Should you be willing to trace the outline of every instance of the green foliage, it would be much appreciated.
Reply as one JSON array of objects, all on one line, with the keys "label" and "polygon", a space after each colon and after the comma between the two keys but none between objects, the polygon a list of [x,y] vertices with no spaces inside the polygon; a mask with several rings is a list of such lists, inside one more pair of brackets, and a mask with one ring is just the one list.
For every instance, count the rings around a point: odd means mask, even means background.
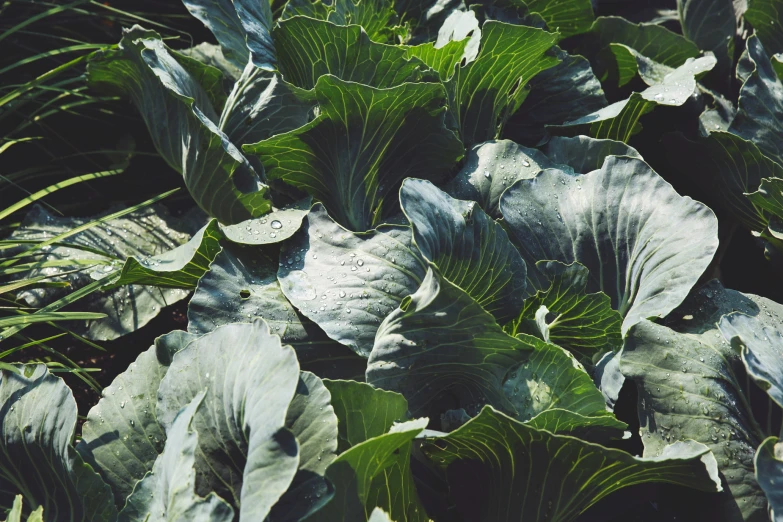
[{"label": "green foliage", "polygon": [[[43,131],[51,114],[74,113],[73,99],[105,109],[83,114],[126,135],[107,151],[79,150],[64,143],[83,136],[68,119],[59,129],[54,172],[33,164],[3,171],[0,252],[0,503],[9,521],[166,521],[461,521],[701,520],[757,522],[781,519],[783,353],[781,271],[783,264],[783,90],[779,6],[775,1],[679,0],[676,10],[588,0],[263,0],[184,0],[168,18],[168,4],[134,14],[92,1],[56,6],[34,0],[17,12],[15,0],[0,5],[0,40],[25,43],[0,60],[0,76],[21,73],[0,87],[0,155],[23,164],[54,142]],[[59,24],[104,13],[98,45]],[[50,34],[29,29],[51,17]],[[50,36],[65,47],[52,49],[39,43]],[[752,288],[763,297],[723,287]]]}]

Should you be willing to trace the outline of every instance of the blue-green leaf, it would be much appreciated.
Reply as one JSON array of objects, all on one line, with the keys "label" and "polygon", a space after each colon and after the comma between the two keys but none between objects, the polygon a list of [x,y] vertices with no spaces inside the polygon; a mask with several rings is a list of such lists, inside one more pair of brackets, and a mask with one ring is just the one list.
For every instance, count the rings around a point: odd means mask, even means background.
[{"label": "blue-green leaf", "polygon": [[606,448],[568,436],[561,436],[527,426],[486,406],[478,416],[447,436],[425,439],[424,451],[434,463],[446,469],[453,498],[461,512],[471,514],[470,520],[508,521],[513,520],[566,522],[573,521],[590,506],[611,493],[625,487],[645,482],[664,482],[709,491],[720,491],[720,486],[715,459],[706,446],[691,441],[674,444],[668,447],[657,457],[639,458],[619,450]]},{"label": "blue-green leaf", "polygon": [[231,522],[235,516],[230,505],[214,493],[210,493],[206,498],[201,498],[195,494],[196,482],[196,473],[194,468],[198,443],[198,434],[190,428],[194,415],[201,404],[206,392],[202,391],[194,397],[190,403],[178,413],[168,431],[165,448],[155,462],[151,471],[135,486],[119,516],[119,522],[140,522],[152,519],[168,522],[186,521],[201,522]]},{"label": "blue-green leaf", "polygon": [[525,294],[526,265],[501,226],[485,213],[476,203],[454,199],[427,181],[409,178],[403,183],[400,193],[401,206],[412,227],[415,243],[424,258],[437,268],[441,275],[463,290],[501,322],[515,317],[521,308]]},{"label": "blue-green leaf", "polygon": [[268,187],[264,185],[247,160],[218,126],[217,109],[192,73],[177,60],[175,55],[170,52],[156,33],[135,27],[125,34],[117,49],[102,51],[92,57],[88,70],[88,79],[91,85],[127,95],[132,99],[145,120],[154,144],[167,163],[184,177],[185,184],[198,205],[211,216],[226,224],[230,224],[263,214],[272,207],[267,197]]},{"label": "blue-green leaf", "polygon": [[[530,266],[541,260],[553,260],[568,264],[577,261],[587,267],[590,273],[587,290],[605,292],[612,299],[612,307],[624,316],[623,333],[640,320],[652,317],[663,317],[680,304],[712,260],[718,246],[717,219],[709,208],[679,194],[642,160],[629,157],[608,156],[601,170],[582,175],[573,175],[552,169],[544,171],[533,179],[520,180],[501,196],[500,208],[525,262]],[[531,269],[528,273],[530,291],[547,289],[550,282]]]},{"label": "blue-green leaf", "polygon": [[408,295],[414,292],[426,275],[426,262],[414,244],[410,227],[395,225],[385,225],[366,233],[352,233],[333,221],[320,204],[316,204],[304,222],[302,228],[281,254],[278,276],[283,293],[300,312],[323,329],[331,338],[349,347],[364,358],[369,355],[379,324]]},{"label": "blue-green leaf", "polygon": [[0,488],[3,492],[2,507],[11,508],[15,493],[22,492],[28,509],[33,510],[43,507],[43,521],[58,522],[65,520],[76,522],[102,522],[114,520],[117,514],[110,488],[73,448],[72,443],[77,417],[77,405],[70,390],[62,380],[50,374],[44,364],[23,366],[20,373],[4,371],[0,374],[0,404],[2,404],[0,452]]}]

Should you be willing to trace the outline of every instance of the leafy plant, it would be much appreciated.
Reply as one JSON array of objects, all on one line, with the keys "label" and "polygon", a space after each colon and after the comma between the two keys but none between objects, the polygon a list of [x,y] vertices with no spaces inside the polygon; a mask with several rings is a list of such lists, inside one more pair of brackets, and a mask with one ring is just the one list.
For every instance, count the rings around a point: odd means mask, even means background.
[{"label": "leafy plant", "polygon": [[[760,254],[763,270],[780,270],[783,247],[782,103],[779,25],[765,22],[779,7],[775,0],[749,2],[745,14],[731,2],[677,1],[677,10],[640,11],[627,20],[616,3],[584,0],[501,0],[414,2],[399,0],[183,0],[183,6],[218,42],[187,46],[169,37],[167,27],[128,26],[117,44],[92,47],[79,89],[132,101],[157,154],[184,190],[176,213],[168,192],[68,218],[36,205],[7,230],[0,267],[2,289],[17,309],[0,319],[3,338],[18,337],[24,328],[67,321],[70,334],[99,348],[139,342],[126,369],[120,368],[78,428],[75,396],[47,365],[28,361],[0,366],[0,502],[10,520],[161,521],[479,521],[693,520],[746,521],[779,520],[782,512],[783,307],[769,298],[729,289],[727,256]],[[187,330],[158,327],[164,307],[187,302]],[[0,212],[7,219],[55,189],[43,189]],[[760,292],[779,299],[781,280],[768,277]],[[744,252],[741,239],[756,240],[761,249]],[[617,503],[619,490],[642,494]],[[757,280],[745,272],[741,289]],[[68,185],[104,175],[70,178]]]}]

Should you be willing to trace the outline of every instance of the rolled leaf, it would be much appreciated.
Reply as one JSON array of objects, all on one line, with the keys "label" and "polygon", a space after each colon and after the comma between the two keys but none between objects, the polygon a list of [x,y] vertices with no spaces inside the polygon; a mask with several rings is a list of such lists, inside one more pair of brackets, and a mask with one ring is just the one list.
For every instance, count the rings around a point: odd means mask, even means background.
[{"label": "rolled leaf", "polygon": [[779,406],[783,409],[783,336],[779,327],[783,318],[783,306],[763,298],[756,298],[756,302],[761,306],[765,316],[762,320],[739,312],[732,313],[722,317],[718,325],[723,336],[735,349],[741,353],[743,362],[748,373],[756,382]]},{"label": "rolled leaf", "polygon": [[137,284],[171,288],[194,288],[200,279],[209,269],[210,265],[219,251],[219,241],[222,236],[216,220],[211,220],[206,226],[201,229],[186,243],[165,253],[139,260],[132,256],[126,260],[116,284],[120,285]]},{"label": "rolled leaf", "polygon": [[183,176],[185,184],[196,202],[208,214],[226,224],[230,224],[263,214],[272,207],[267,195],[268,187],[264,185],[247,160],[217,125],[216,108],[194,76],[166,47],[156,33],[135,26],[125,34],[117,49],[99,52],[91,58],[87,79],[93,86],[129,96],[142,114],[156,148],[169,165]]},{"label": "rolled leaf", "polygon": [[250,54],[245,42],[246,35],[235,9],[233,0],[182,0],[185,6],[193,16],[200,20],[215,36],[226,58],[237,69],[242,70],[248,62]]}]

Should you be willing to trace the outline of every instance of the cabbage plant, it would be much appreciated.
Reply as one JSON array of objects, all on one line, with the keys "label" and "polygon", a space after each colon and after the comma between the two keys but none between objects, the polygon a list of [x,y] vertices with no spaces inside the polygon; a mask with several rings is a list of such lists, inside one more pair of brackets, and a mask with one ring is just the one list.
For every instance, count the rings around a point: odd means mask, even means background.
[{"label": "cabbage plant", "polygon": [[[10,520],[79,521],[552,521],[605,520],[624,488],[651,484],[675,506],[678,519],[726,521],[783,521],[783,445],[779,417],[783,402],[783,304],[730,289],[717,280],[724,219],[750,233],[776,270],[783,250],[783,57],[783,1],[755,0],[743,8],[728,0],[678,0],[676,8],[642,21],[595,15],[609,9],[603,0],[328,0],[182,0],[187,10],[211,31],[215,41],[184,49],[144,26],[128,27],[120,43],[91,55],[85,81],[97,91],[121,96],[135,104],[162,159],[180,175],[193,203],[192,211],[176,218],[156,204],[90,218],[62,218],[36,206],[11,236],[22,256],[25,241],[44,241],[50,265],[27,267],[24,277],[47,277],[95,292],[78,304],[91,320],[74,327],[88,340],[111,340],[141,329],[166,306],[187,299],[187,330],[164,333],[107,387],[77,430],[77,406],[71,390],[43,364],[6,365],[0,371],[0,501]],[[21,290],[18,297],[37,309],[30,322],[4,324],[6,338],[65,304],[57,286]],[[664,119],[689,123],[654,140],[678,165],[657,173],[646,126]],[[636,390],[635,419],[616,409],[622,390]],[[682,178],[708,192],[710,206],[681,193]],[[632,429],[642,454],[627,450]]]}]

